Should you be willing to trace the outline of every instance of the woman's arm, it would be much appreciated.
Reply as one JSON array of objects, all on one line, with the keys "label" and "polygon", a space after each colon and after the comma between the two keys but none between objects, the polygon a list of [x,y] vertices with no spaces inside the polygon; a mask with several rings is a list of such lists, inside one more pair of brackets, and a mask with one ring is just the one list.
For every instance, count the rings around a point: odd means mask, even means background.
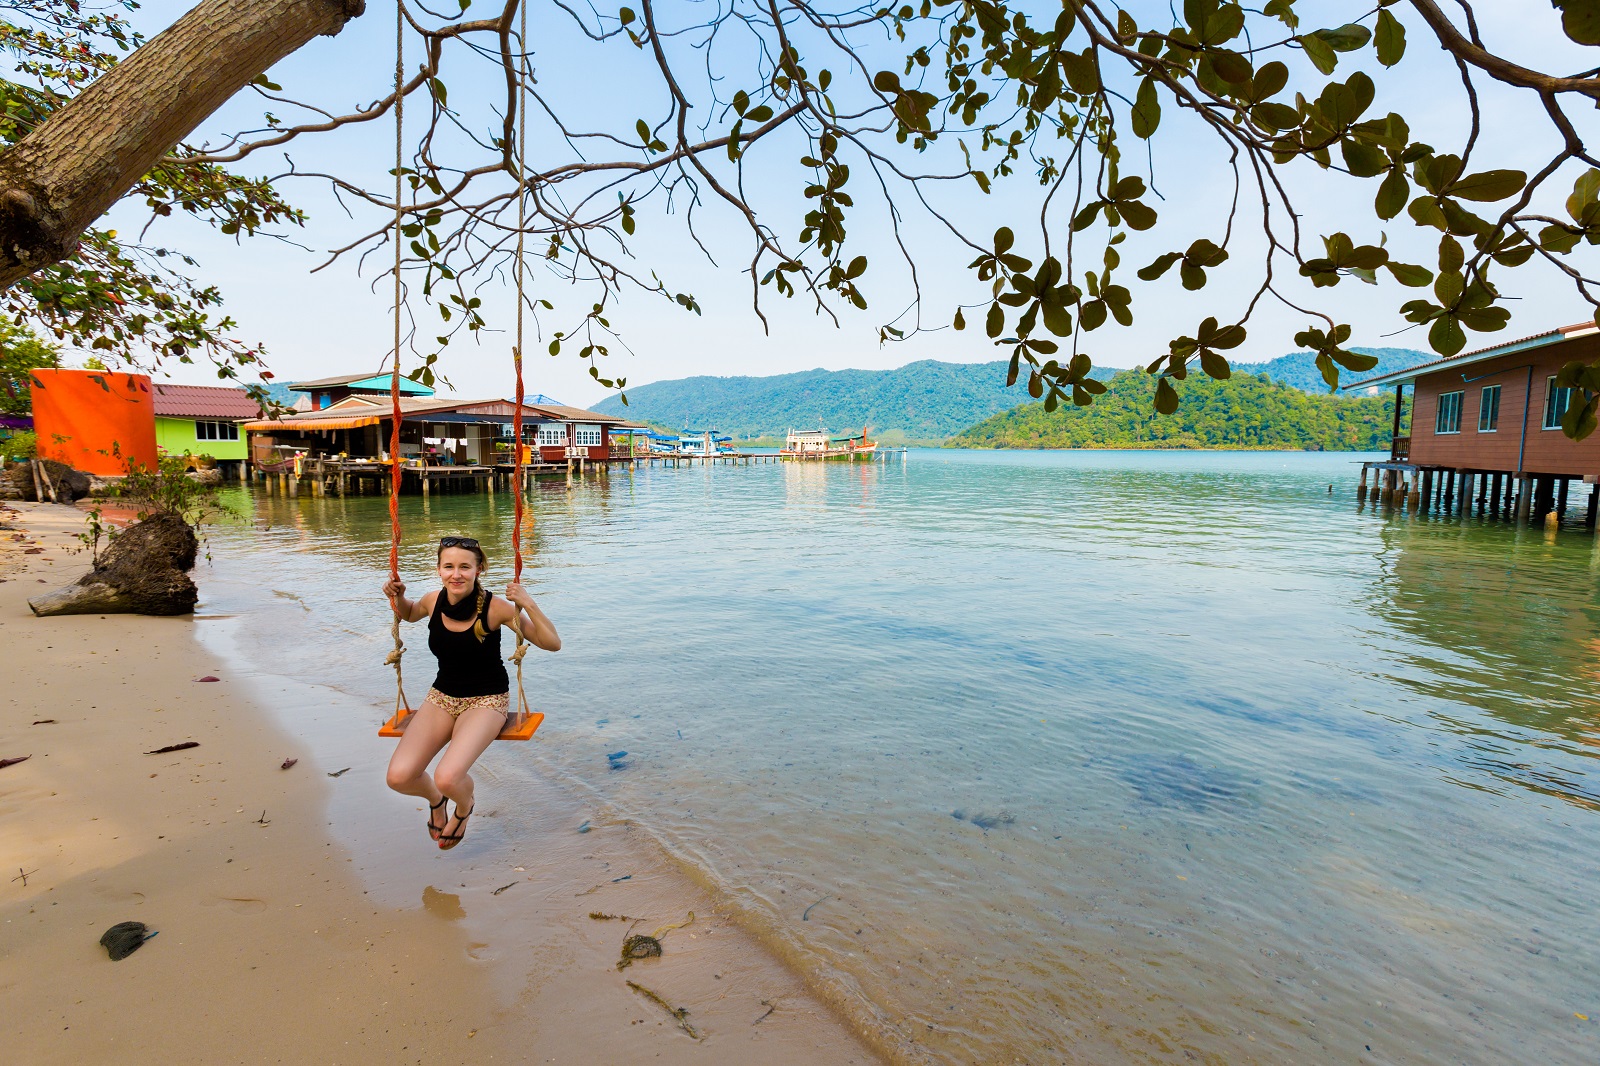
[{"label": "woman's arm", "polygon": [[509,602],[502,606],[500,601],[494,601],[491,613],[501,612],[500,617],[491,617],[496,624],[509,625],[516,619],[525,638],[541,649],[553,652],[561,649],[561,641],[553,624],[537,605],[521,584],[514,581],[506,587],[506,598]]},{"label": "woman's arm", "polygon": [[434,600],[437,595],[437,590],[431,591],[414,601],[407,599],[404,594],[406,587],[403,581],[392,580],[384,583],[383,594],[389,599],[394,611],[403,621],[412,622],[428,617],[432,610]]}]

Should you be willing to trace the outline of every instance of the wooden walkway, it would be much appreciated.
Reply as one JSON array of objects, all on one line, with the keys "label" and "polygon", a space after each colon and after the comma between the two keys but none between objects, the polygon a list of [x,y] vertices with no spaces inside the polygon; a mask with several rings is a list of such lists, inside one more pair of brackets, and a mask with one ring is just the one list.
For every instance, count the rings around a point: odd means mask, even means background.
[{"label": "wooden walkway", "polygon": [[[365,462],[324,458],[303,460],[298,474],[286,463],[283,469],[253,470],[251,476],[268,494],[294,496],[388,495],[392,484],[390,463],[378,461]],[[713,455],[640,453],[614,454],[604,461],[573,456],[562,462],[537,462],[523,465],[523,493],[530,492],[539,476],[585,476],[592,470],[603,473],[618,465],[634,468],[658,464],[675,468],[700,464],[745,466],[780,462],[807,461],[773,452],[721,452]],[[473,465],[406,465],[402,467],[401,493],[423,495],[512,491],[515,471],[511,464]],[[858,463],[888,462],[892,457],[905,458],[906,448],[880,450],[870,458],[851,460]]]}]

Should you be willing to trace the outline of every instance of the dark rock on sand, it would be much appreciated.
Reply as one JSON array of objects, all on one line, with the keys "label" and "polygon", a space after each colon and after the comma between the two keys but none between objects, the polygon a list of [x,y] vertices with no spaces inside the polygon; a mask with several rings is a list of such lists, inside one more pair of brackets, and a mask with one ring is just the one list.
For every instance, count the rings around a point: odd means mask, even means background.
[{"label": "dark rock on sand", "polygon": [[99,942],[107,951],[112,961],[119,961],[136,951],[148,939],[154,935],[143,922],[132,921],[117,923],[104,932]]}]

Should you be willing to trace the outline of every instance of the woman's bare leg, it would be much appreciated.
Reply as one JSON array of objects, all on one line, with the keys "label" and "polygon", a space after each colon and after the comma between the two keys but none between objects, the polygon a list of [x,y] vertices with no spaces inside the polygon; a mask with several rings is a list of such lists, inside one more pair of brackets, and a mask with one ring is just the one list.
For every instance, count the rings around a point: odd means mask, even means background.
[{"label": "woman's bare leg", "polygon": [[[477,706],[465,711],[456,719],[454,731],[435,771],[434,782],[439,791],[455,803],[455,812],[472,812],[475,801],[474,783],[469,772],[470,768],[503,728],[506,717],[504,712]],[[457,816],[453,811],[444,831],[445,835],[460,831]]]},{"label": "woman's bare leg", "polygon": [[[449,714],[431,702],[425,701],[408,724],[397,745],[388,767],[386,781],[388,787],[403,794],[423,798],[432,806],[438,804],[441,798],[440,790],[427,772],[428,765],[450,739],[456,722]],[[435,824],[434,816],[430,814],[430,824]]]}]

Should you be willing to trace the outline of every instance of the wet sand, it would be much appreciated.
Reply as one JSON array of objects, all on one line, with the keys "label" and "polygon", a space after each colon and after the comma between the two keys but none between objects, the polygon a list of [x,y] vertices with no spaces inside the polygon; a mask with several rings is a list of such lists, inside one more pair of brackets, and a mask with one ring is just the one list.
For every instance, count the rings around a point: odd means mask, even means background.
[{"label": "wet sand", "polygon": [[[206,616],[203,606],[199,618],[32,617],[26,597],[73,581],[88,565],[75,538],[84,516],[72,508],[21,503],[0,510],[0,677],[0,758],[33,757],[0,773],[0,1033],[12,1062],[594,1062],[874,1064],[879,1058],[646,839],[567,790],[547,784],[527,811],[496,807],[493,750],[477,770],[482,807],[460,848],[438,853],[424,832],[425,806],[382,787],[389,747],[373,735],[381,713],[331,689],[267,676],[228,654],[227,629],[250,621]],[[664,956],[616,969],[623,937],[681,921],[693,910],[694,923],[663,935]],[[160,933],[123,962],[110,962],[97,940],[108,926],[139,920]],[[144,752],[191,740],[200,747],[155,756]],[[426,663],[409,662],[414,688]],[[627,917],[595,921],[591,911]]]}]

